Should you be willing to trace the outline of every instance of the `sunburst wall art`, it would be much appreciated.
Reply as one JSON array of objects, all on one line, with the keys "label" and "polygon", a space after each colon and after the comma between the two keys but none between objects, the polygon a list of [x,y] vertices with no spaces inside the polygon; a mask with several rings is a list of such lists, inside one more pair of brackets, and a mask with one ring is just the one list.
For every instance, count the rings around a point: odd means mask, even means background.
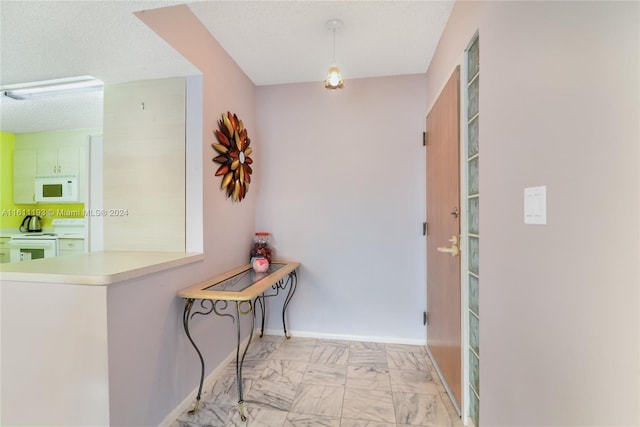
[{"label": "sunburst wall art", "polygon": [[222,118],[218,122],[218,127],[215,131],[216,138],[218,142],[211,144],[218,154],[212,161],[221,164],[214,175],[218,176],[222,176],[221,189],[226,192],[227,197],[232,199],[235,203],[243,200],[248,192],[252,171],[251,165],[253,161],[250,156],[252,150],[248,133],[241,120],[234,114],[228,112],[222,114]]}]

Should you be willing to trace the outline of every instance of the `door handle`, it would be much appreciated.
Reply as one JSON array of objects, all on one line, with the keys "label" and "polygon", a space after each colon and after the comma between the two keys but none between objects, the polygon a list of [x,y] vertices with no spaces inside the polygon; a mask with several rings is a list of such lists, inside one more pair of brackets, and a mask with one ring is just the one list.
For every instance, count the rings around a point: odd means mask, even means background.
[{"label": "door handle", "polygon": [[452,257],[453,256],[457,256],[459,255],[458,240],[456,236],[452,236],[452,238],[448,240],[451,244],[452,245],[449,247],[437,247],[437,251],[439,252],[446,253],[450,253]]}]

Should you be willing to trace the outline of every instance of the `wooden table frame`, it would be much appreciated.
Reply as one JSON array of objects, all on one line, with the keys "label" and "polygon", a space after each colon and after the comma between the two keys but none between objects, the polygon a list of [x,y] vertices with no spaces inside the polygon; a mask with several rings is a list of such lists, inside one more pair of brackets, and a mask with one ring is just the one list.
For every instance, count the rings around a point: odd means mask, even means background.
[{"label": "wooden table frame", "polygon": [[[264,328],[266,305],[266,298],[278,295],[281,291],[289,288],[283,304],[282,317],[284,334],[286,338],[290,338],[287,332],[285,316],[288,305],[297,287],[297,274],[298,262],[282,261],[273,261],[267,273],[255,273],[250,264],[245,265],[185,289],[179,291],[178,296],[185,299],[185,306],[183,314],[183,324],[186,335],[196,351],[201,362],[201,376],[195,406],[189,413],[193,415],[198,409],[202,391],[205,368],[203,357],[189,331],[189,322],[196,314],[205,315],[212,313],[222,317],[230,317],[235,324],[237,334],[236,357],[236,379],[238,390],[238,402],[241,418],[245,422],[242,377],[242,366],[254,332],[255,320],[255,304],[260,303],[262,317],[260,337],[264,335]],[[253,313],[248,342],[241,355],[240,349],[241,338],[240,315]],[[235,303],[235,314],[225,313],[230,301]],[[199,301],[199,308],[192,312],[196,301]]]}]

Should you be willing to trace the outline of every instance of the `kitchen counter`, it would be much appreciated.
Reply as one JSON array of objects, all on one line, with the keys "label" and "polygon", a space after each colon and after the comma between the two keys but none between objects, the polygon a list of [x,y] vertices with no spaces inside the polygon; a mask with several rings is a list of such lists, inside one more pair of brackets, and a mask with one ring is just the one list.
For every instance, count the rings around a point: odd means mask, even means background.
[{"label": "kitchen counter", "polygon": [[[138,410],[131,405],[129,394],[143,388],[146,398],[157,378],[168,378],[165,372],[172,371],[168,366],[153,366],[151,372],[145,369],[150,361],[191,350],[177,331],[182,303],[176,295],[179,290],[195,281],[194,264],[204,259],[204,254],[177,252],[105,251],[40,259],[0,265],[0,302],[2,346],[2,374],[0,378],[2,417],[0,425],[109,426],[114,424],[112,414],[125,414],[120,417],[125,420]],[[138,379],[141,372],[150,372],[150,381]],[[152,424],[131,420],[130,425]],[[167,386],[178,388],[174,380]]]},{"label": "kitchen counter", "polygon": [[[43,227],[42,231],[37,233],[55,233],[59,237],[68,237],[81,238],[85,238],[84,234],[76,233],[56,233],[55,229],[51,227]],[[0,237],[11,237],[15,235],[30,234],[22,231],[18,228],[2,228],[0,231]]]},{"label": "kitchen counter", "polygon": [[0,237],[10,237],[13,235],[19,234],[21,233],[18,228],[4,228],[0,229]]},{"label": "kitchen counter", "polygon": [[18,263],[0,264],[0,279],[8,281],[15,281],[70,284],[87,285],[107,285],[203,260],[205,255],[199,253],[122,251],[106,251],[59,257],[47,258]]}]

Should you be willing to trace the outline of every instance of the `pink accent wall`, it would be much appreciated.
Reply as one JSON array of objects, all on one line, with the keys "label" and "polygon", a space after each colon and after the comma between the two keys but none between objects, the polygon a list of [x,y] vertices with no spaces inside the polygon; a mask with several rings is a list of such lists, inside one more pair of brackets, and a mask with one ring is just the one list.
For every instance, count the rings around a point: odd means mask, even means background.
[{"label": "pink accent wall", "polygon": [[[179,290],[248,262],[248,258],[254,232],[256,189],[252,188],[240,204],[231,202],[220,189],[220,177],[215,177],[214,151],[212,147],[216,122],[223,112],[230,111],[237,114],[245,123],[255,151],[261,151],[260,141],[255,136],[255,86],[185,5],[137,13],[140,19],[201,70],[203,77],[203,139],[202,143],[204,231],[204,261],[168,271],[110,286],[108,292],[109,377],[110,425],[158,425],[198,386],[201,364],[182,327],[183,300],[176,296]],[[235,348],[235,328],[229,320],[210,315],[196,317],[191,324],[191,332],[204,356],[208,374],[222,362]]]},{"label": "pink accent wall", "polygon": [[[301,260],[301,283],[289,311],[292,327],[298,333],[392,342],[425,343],[425,329],[421,321],[425,305],[425,239],[421,232],[425,214],[425,149],[422,144],[425,115],[425,74],[348,80],[343,90],[329,91],[319,82],[258,87],[256,109],[260,139],[266,149],[262,150],[256,223],[258,229],[270,229],[279,255]],[[269,327],[278,328],[277,313],[272,310]]]},{"label": "pink accent wall", "polygon": [[[419,325],[412,312],[425,303],[418,284],[423,272],[417,261],[424,239],[419,235],[424,203],[416,193],[423,188],[422,147],[407,139],[422,131],[424,114],[478,27],[481,39],[481,226],[481,424],[486,426],[549,425],[639,425],[640,319],[638,259],[640,177],[638,173],[638,3],[458,2],[424,82],[424,76],[371,79],[348,82],[344,92],[327,93],[319,83],[256,88],[185,6],[143,12],[137,16],[203,71],[204,262],[116,285],[108,292],[110,404],[112,425],[157,425],[196,387],[199,363],[181,328],[182,301],[175,296],[178,290],[245,262],[254,228],[271,228],[279,254],[302,260],[301,286],[291,309],[291,327],[346,335],[374,331],[380,336],[417,337],[418,330],[391,327],[403,316]],[[226,199],[214,175],[212,133],[220,113],[229,110],[238,113],[254,136],[257,183],[239,206]],[[201,344],[211,370],[234,349],[234,331],[227,319],[201,319],[193,325],[193,335]],[[522,219],[523,187],[548,185],[548,226],[524,226]],[[390,274],[380,263],[398,267],[409,276]],[[374,239],[382,234],[384,245]]]},{"label": "pink accent wall", "polygon": [[[211,161],[217,155],[211,145],[215,141],[213,132],[217,127],[217,121],[224,112],[230,111],[242,119],[252,141],[252,146],[257,156],[261,149],[260,142],[255,136],[257,131],[255,123],[255,87],[251,81],[230,57],[186,5],[170,7],[139,12],[135,15],[139,18],[202,72],[203,80],[203,111],[204,219],[206,269],[208,274],[220,269],[227,270],[236,267],[240,257],[246,257],[249,252],[253,236],[256,189],[251,187],[246,199],[239,203],[232,203],[220,189],[220,177],[215,177],[216,164]],[[260,165],[257,161],[254,174],[259,172]]]},{"label": "pink accent wall", "polygon": [[[639,252],[639,99],[640,5],[636,2],[457,2],[427,74],[427,98],[430,105],[477,29],[480,35],[480,195],[481,264],[480,303],[480,425],[489,426],[640,425]],[[523,224],[523,188],[546,184],[548,226],[533,226]]]}]

